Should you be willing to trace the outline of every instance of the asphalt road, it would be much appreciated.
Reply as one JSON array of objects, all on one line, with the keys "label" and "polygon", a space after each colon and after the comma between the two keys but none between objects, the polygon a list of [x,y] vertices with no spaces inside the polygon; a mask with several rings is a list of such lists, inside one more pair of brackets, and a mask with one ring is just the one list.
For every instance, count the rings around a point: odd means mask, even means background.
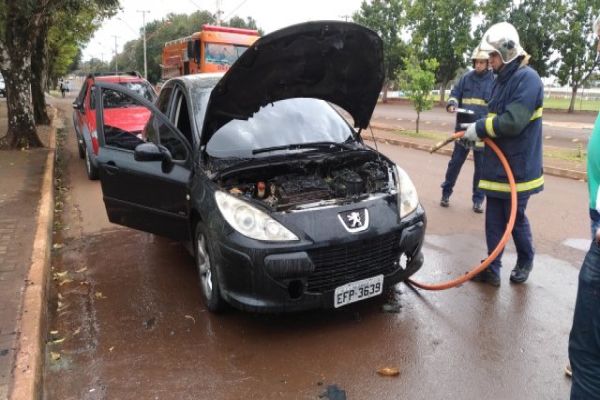
[{"label": "asphalt road", "polygon": [[[581,144],[585,148],[592,130],[597,113],[585,112],[570,114],[563,112],[544,110],[543,125],[544,144],[557,147],[576,148]],[[397,126],[404,129],[415,130],[416,113],[411,105],[405,102],[399,103],[378,104],[371,123],[382,123]],[[456,114],[447,113],[444,108],[434,107],[433,109],[422,113],[420,129],[428,131],[451,132],[454,128]]]},{"label": "asphalt road", "polygon": [[[63,158],[65,192],[61,226],[57,228],[52,262],[54,277],[51,288],[44,399],[315,399],[328,390],[345,390],[348,399],[567,399],[571,382],[563,375],[579,270],[589,240],[585,183],[547,176],[546,191],[530,200],[530,216],[537,247],[536,266],[528,282],[520,287],[509,284],[508,276],[516,258],[512,244],[505,251],[501,289],[475,283],[442,292],[426,292],[399,285],[394,296],[400,306],[395,314],[381,311],[390,300],[382,297],[330,311],[316,311],[291,315],[256,315],[233,310],[219,316],[207,312],[202,304],[192,260],[182,245],[148,234],[112,225],[106,219],[99,182],[88,181],[77,151],[70,119],[70,99],[58,100],[67,115],[68,138]],[[472,162],[466,164],[448,210],[438,207],[440,181],[449,158],[420,151],[379,144],[379,148],[407,170],[416,184],[429,218],[425,249],[425,264],[416,279],[435,282],[463,273],[485,256],[483,216],[471,212],[469,188]],[[375,372],[384,366],[400,369],[398,377],[381,377]]]}]

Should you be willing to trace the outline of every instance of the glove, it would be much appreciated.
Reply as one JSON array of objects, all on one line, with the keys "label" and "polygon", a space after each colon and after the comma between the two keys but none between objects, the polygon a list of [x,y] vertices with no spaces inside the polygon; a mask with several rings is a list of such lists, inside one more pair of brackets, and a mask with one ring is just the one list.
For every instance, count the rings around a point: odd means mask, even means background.
[{"label": "glove", "polygon": [[463,137],[466,140],[473,142],[480,140],[476,132],[476,123],[472,123],[468,125],[468,126]]}]

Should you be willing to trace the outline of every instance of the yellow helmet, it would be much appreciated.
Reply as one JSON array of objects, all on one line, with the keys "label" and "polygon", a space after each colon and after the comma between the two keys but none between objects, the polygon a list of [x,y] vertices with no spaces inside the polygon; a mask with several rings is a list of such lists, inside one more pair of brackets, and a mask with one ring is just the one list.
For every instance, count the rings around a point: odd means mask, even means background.
[{"label": "yellow helmet", "polygon": [[518,33],[512,24],[506,22],[502,22],[493,25],[486,31],[482,38],[479,48],[480,50],[488,53],[497,52],[501,57],[504,64],[508,64],[516,58],[522,55],[526,55],[525,50],[521,47]]}]

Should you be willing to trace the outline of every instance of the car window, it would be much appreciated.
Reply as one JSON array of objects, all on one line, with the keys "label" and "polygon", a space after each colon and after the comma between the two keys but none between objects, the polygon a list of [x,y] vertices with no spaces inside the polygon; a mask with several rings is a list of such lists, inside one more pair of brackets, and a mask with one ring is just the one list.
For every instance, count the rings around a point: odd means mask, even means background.
[{"label": "car window", "polygon": [[167,115],[168,110],[169,102],[173,88],[172,86],[167,86],[169,87],[164,87],[161,89],[159,97],[156,104],[158,108],[163,114]]},{"label": "car window", "polygon": [[[133,151],[137,145],[144,142],[143,130],[151,115],[151,110],[141,104],[127,94],[110,89],[102,89],[103,115],[103,125],[104,141],[106,146]],[[130,107],[114,107],[115,103],[122,104],[128,104]],[[98,89],[94,86],[92,92]],[[93,95],[91,99],[96,99]]]},{"label": "car window", "polygon": [[119,84],[134,92],[148,101],[152,102],[156,99],[156,95],[153,89],[149,83],[144,81],[138,82],[119,82]]},{"label": "car window", "polygon": [[84,105],[85,95],[86,97],[88,86],[88,81],[86,80],[83,85],[77,98],[75,102],[79,105]]},{"label": "car window", "polygon": [[248,47],[248,46],[230,44],[216,43],[205,43],[205,62],[212,64],[216,64],[229,66],[233,64],[241,55]]},{"label": "car window", "polygon": [[173,112],[172,119],[173,123],[184,136],[188,141],[191,146],[193,145],[192,133],[190,121],[190,116],[188,110],[187,102],[183,92],[179,90],[176,95]]},{"label": "car window", "polygon": [[339,114],[326,102],[321,100],[308,98],[295,98],[275,102],[264,107],[247,120],[232,120],[216,131],[208,143],[206,150],[210,156],[222,158],[244,158],[266,156],[274,153],[266,153],[253,155],[253,150],[277,146],[315,142],[332,142],[341,143],[353,138],[353,130]]}]

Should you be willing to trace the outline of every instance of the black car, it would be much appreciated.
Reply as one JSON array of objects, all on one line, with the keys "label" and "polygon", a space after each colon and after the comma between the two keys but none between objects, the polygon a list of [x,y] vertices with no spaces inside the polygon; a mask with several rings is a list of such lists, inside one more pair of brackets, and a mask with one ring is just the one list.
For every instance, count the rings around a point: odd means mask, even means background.
[{"label": "black car", "polygon": [[[192,243],[204,300],[211,311],[220,310],[227,302],[241,309],[256,311],[292,311],[323,307],[338,307],[381,294],[388,287],[408,278],[421,267],[423,260],[421,249],[427,220],[409,176],[391,160],[364,144],[359,132],[368,126],[384,78],[382,42],[375,32],[350,22],[311,22],[285,28],[261,38],[243,54],[226,74],[201,74],[171,79],[163,86],[155,106],[118,85],[96,82],[96,105],[116,95],[128,97],[152,111],[141,138],[105,123],[102,106],[97,108],[99,147],[98,162],[104,201],[111,222]],[[345,109],[354,120],[355,131],[330,103]]]}]

